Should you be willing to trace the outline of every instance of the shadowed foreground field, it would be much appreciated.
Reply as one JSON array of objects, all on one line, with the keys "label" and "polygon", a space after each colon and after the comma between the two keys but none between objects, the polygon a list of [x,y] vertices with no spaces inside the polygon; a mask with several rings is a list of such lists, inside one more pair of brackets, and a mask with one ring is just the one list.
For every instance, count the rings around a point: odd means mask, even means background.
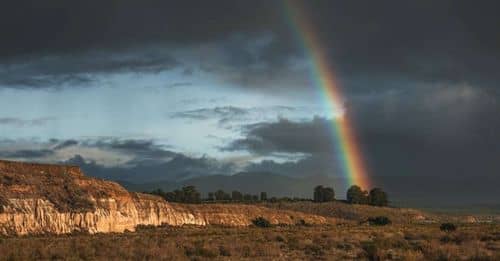
[{"label": "shadowed foreground field", "polygon": [[500,226],[493,224],[460,225],[456,232],[441,232],[438,224],[426,225],[391,225],[383,227],[347,224],[324,226],[310,226],[305,225],[281,226],[267,228],[250,227],[240,228],[214,227],[178,227],[142,228],[135,232],[120,234],[103,234],[93,235],[79,234],[60,236],[33,236],[0,238],[0,256],[1,260],[52,259],[91,260],[120,260],[124,259],[147,260],[182,260],[211,259],[234,260],[248,259],[287,260],[292,259],[301,260],[308,259],[336,260],[353,259],[376,260],[377,258],[399,260],[500,260]]}]

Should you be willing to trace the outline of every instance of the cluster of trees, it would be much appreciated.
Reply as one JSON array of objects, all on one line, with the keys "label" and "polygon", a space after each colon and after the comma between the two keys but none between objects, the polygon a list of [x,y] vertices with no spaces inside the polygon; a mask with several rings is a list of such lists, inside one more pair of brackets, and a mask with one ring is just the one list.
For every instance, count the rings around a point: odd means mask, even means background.
[{"label": "cluster of trees", "polygon": [[[374,188],[368,192],[366,190],[362,190],[359,186],[353,185],[348,189],[347,194],[347,202],[351,204],[366,204],[376,206],[388,206],[388,198],[386,192],[379,188]],[[314,188],[313,201],[316,202],[326,202],[335,200],[335,193],[332,187],[324,187],[320,185]]]},{"label": "cluster of trees", "polygon": [[231,194],[224,192],[226,191],[220,190],[215,191],[217,192],[209,192],[208,195],[207,201],[244,201],[249,202],[254,201],[252,202],[259,201],[267,201],[267,193],[265,192],[261,192],[260,194],[260,198],[258,195],[244,194],[240,192],[235,190],[231,192]]},{"label": "cluster of trees", "polygon": [[[217,202],[227,202],[231,201],[238,202],[247,202],[268,201],[272,202],[283,201],[288,201],[305,200],[303,199],[293,199],[285,198],[279,199],[275,197],[268,199],[266,192],[261,192],[259,197],[258,195],[244,194],[235,190],[230,193],[220,190],[208,193],[208,198],[203,200],[202,200],[201,195],[194,186],[184,186],[183,188],[168,192],[158,189],[149,193],[163,197],[166,200],[171,202],[194,203],[201,203],[202,201]],[[379,188],[374,188],[369,191],[363,190],[358,186],[354,185],[347,190],[347,202],[351,204],[366,204],[376,206],[388,206],[388,200],[387,193]],[[314,188],[313,202],[327,202],[335,200],[335,193],[333,188],[319,185]]]},{"label": "cluster of trees", "polygon": [[231,194],[227,193],[222,190],[217,190],[216,192],[212,192],[208,193],[208,198],[204,199],[201,198],[201,194],[197,190],[195,186],[184,186],[183,188],[168,192],[158,189],[147,193],[160,196],[166,200],[170,202],[193,203],[200,203],[203,201],[209,201],[213,202],[220,201],[254,202],[259,201],[266,201],[268,200],[266,192],[261,192],[259,197],[258,195],[244,194],[240,192],[235,190]]},{"label": "cluster of trees", "polygon": [[159,189],[158,189],[148,193],[156,195],[163,197],[166,200],[170,202],[194,203],[200,203],[201,201],[201,195],[194,186],[187,186],[183,187],[180,191],[179,189],[169,192],[164,192],[163,190]]},{"label": "cluster of trees", "polygon": [[376,206],[388,206],[388,200],[387,193],[380,188],[374,188],[367,192],[366,190],[362,190],[359,186],[353,185],[348,189],[347,194],[347,202],[351,204],[366,204]]}]

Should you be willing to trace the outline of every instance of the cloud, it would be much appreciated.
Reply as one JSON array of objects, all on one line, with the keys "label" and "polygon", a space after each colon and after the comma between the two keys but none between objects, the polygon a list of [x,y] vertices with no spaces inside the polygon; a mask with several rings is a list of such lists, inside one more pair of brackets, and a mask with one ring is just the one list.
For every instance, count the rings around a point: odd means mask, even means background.
[{"label": "cloud", "polygon": [[204,108],[192,110],[177,112],[172,114],[172,118],[180,118],[200,120],[204,120],[216,118],[228,119],[243,116],[249,113],[247,109],[231,106],[226,106],[224,107]]},{"label": "cloud", "polygon": [[168,161],[162,162],[144,162],[131,166],[124,166],[120,165],[114,166],[104,166],[99,164],[94,161],[86,159],[78,154],[61,163],[80,166],[86,174],[91,176],[115,180],[126,181],[139,184],[143,183],[161,181],[180,181],[194,177],[216,175],[226,175],[234,173],[237,170],[233,164],[220,162],[214,159],[205,156],[201,157],[189,157],[182,154],[178,154]]},{"label": "cloud", "polygon": [[301,108],[289,106],[273,106],[251,107],[223,106],[218,107],[204,108],[176,112],[170,115],[171,118],[176,119],[181,119],[201,121],[216,121],[219,127],[227,129],[235,129],[247,124],[273,120],[279,117],[298,117],[312,110],[311,108]]},{"label": "cloud", "polygon": [[54,154],[54,150],[45,149],[42,149],[38,150],[26,150],[6,151],[0,151],[0,157],[5,158],[17,158],[32,159],[46,157]]},{"label": "cloud", "polygon": [[66,85],[79,86],[84,86],[96,80],[104,74],[129,73],[156,73],[174,68],[180,63],[163,50],[149,50],[154,48],[144,48],[142,49],[130,49],[119,51],[91,51],[84,53],[69,55],[47,55],[39,57],[33,57],[30,59],[14,59],[6,63],[0,65],[0,85],[7,87],[18,88],[49,88],[58,87]]},{"label": "cloud", "polygon": [[188,82],[175,82],[177,83],[172,83],[167,85],[167,87],[171,88],[184,87],[188,87],[193,85],[192,83]]},{"label": "cloud", "polygon": [[[35,1],[28,3],[11,3],[2,8],[0,24],[2,31],[11,36],[0,44],[0,57],[9,57],[37,53],[65,53],[98,49],[108,49],[115,50],[154,43],[189,45],[220,38],[230,32],[249,31],[257,31],[270,25],[277,20],[275,7],[279,7],[279,2],[259,1],[249,3],[229,1],[219,1],[215,3],[201,3],[196,1],[168,2],[159,1],[151,2],[122,1],[119,5],[97,1],[88,1],[84,3],[70,4],[63,2],[41,4]],[[18,19],[20,13],[24,13],[24,19]]]},{"label": "cloud", "polygon": [[97,140],[88,140],[83,142],[84,146],[94,147],[105,150],[113,151],[122,153],[133,157],[133,163],[136,163],[144,161],[163,161],[168,160],[179,154],[168,150],[169,146],[157,144],[152,140],[123,139],[115,138],[102,138]]},{"label": "cloud", "polygon": [[246,150],[260,154],[267,154],[275,152],[300,153],[326,153],[331,152],[333,148],[332,139],[332,134],[330,129],[331,121],[317,117],[310,121],[296,122],[281,118],[276,122],[266,122],[248,125],[244,128],[245,138],[235,140],[222,149],[231,151],[242,150]]},{"label": "cloud", "polygon": [[[9,3],[1,12],[0,29],[11,37],[0,42],[0,77],[2,85],[14,88],[38,87],[63,85],[80,86],[96,80],[96,74],[123,72],[157,72],[180,66],[191,74],[208,73],[222,83],[240,88],[270,90],[275,93],[309,91],[313,83],[310,77],[308,52],[301,45],[301,35],[296,32],[298,26],[286,11],[287,6],[297,6],[305,16],[298,23],[309,22],[326,52],[322,54],[335,66],[335,71],[347,95],[383,90],[403,84],[408,86],[415,83],[441,83],[446,84],[467,83],[479,88],[497,88],[498,76],[495,70],[500,66],[500,39],[496,33],[499,16],[494,13],[499,3],[491,2],[476,3],[449,1],[441,1],[437,4],[420,1],[408,4],[391,1],[379,1],[363,5],[333,1],[255,1],[251,3],[228,1],[205,3],[187,1],[139,3],[132,1],[123,1],[120,5],[91,1],[76,5],[61,2],[41,5],[34,0],[31,4]],[[18,19],[19,14],[23,14],[26,19]],[[178,52],[179,58],[172,51]]]},{"label": "cloud", "polygon": [[231,174],[237,171],[238,166],[231,162],[220,161],[205,155],[198,157],[185,155],[181,153],[168,150],[168,146],[162,145],[153,140],[105,138],[79,140],[75,139],[64,140],[52,139],[48,141],[26,140],[0,140],[0,157],[7,159],[24,161],[37,162],[71,164],[81,166],[88,175],[117,180],[126,180],[139,183],[151,181],[168,180],[178,181],[192,177],[219,174]]},{"label": "cloud", "polygon": [[55,146],[54,145],[53,150],[58,150],[73,146],[78,145],[79,143],[78,141],[70,139],[71,140],[66,140],[61,142]]},{"label": "cloud", "polygon": [[29,126],[31,127],[36,126],[40,126],[48,124],[50,122],[55,120],[55,118],[49,117],[36,118],[28,120],[24,119],[17,118],[11,117],[4,117],[0,118],[0,125],[9,125],[17,127],[22,127]]},{"label": "cloud", "polygon": [[[494,158],[500,151],[500,142],[497,136],[500,125],[498,96],[485,90],[466,85],[459,86],[438,86],[426,87],[417,91],[410,89],[387,95],[369,96],[362,100],[353,100],[353,106],[346,109],[346,117],[350,117],[353,122],[353,129],[372,176],[405,175],[413,176],[424,175],[437,175],[442,177],[484,175],[493,175],[500,166]],[[329,173],[334,175],[340,173],[336,167],[343,163],[338,161],[340,152],[336,149],[338,140],[333,138],[330,119],[316,117],[311,120],[295,121],[286,119],[247,125],[242,131],[243,138],[235,139],[221,149],[231,151],[244,151],[263,156],[278,153],[301,153],[306,156],[300,161],[281,163],[266,161],[249,165],[249,170],[274,171],[297,173],[293,168],[303,172],[324,169],[323,174]]]}]

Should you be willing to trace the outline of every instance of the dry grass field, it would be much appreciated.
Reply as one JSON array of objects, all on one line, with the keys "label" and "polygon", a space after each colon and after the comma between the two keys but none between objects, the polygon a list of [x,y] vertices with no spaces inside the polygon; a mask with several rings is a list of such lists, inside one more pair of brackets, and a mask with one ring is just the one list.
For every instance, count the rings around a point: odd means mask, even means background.
[{"label": "dry grass field", "polygon": [[0,238],[0,259],[5,260],[202,260],[208,259],[223,260],[389,260],[500,260],[500,226],[493,224],[479,224],[459,225],[455,232],[441,232],[438,224],[418,225],[398,225],[378,226],[343,224],[327,226],[310,226],[306,225],[278,226],[268,228],[248,227],[240,228],[218,227],[176,227],[142,228],[135,232],[120,234],[105,234],[91,235],[81,234],[57,236],[32,236]]}]

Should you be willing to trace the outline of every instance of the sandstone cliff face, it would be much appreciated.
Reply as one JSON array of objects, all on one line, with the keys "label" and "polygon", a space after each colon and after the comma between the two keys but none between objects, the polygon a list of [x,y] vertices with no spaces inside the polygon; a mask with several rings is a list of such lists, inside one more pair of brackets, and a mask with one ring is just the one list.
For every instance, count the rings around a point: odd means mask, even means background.
[{"label": "sandstone cliff face", "polygon": [[86,177],[78,167],[20,163],[0,160],[0,234],[9,234],[13,235],[51,233],[59,234],[77,231],[85,231],[90,233],[134,231],[137,225],[170,225],[174,226],[189,225],[198,225],[202,226],[212,224],[234,226],[248,226],[254,218],[261,216],[275,223],[293,224],[302,219],[311,224],[332,223],[332,219],[297,212],[281,210],[274,210],[253,205],[219,204],[207,204],[193,205],[169,203],[158,197],[139,193],[131,193],[127,191],[117,183]]}]

